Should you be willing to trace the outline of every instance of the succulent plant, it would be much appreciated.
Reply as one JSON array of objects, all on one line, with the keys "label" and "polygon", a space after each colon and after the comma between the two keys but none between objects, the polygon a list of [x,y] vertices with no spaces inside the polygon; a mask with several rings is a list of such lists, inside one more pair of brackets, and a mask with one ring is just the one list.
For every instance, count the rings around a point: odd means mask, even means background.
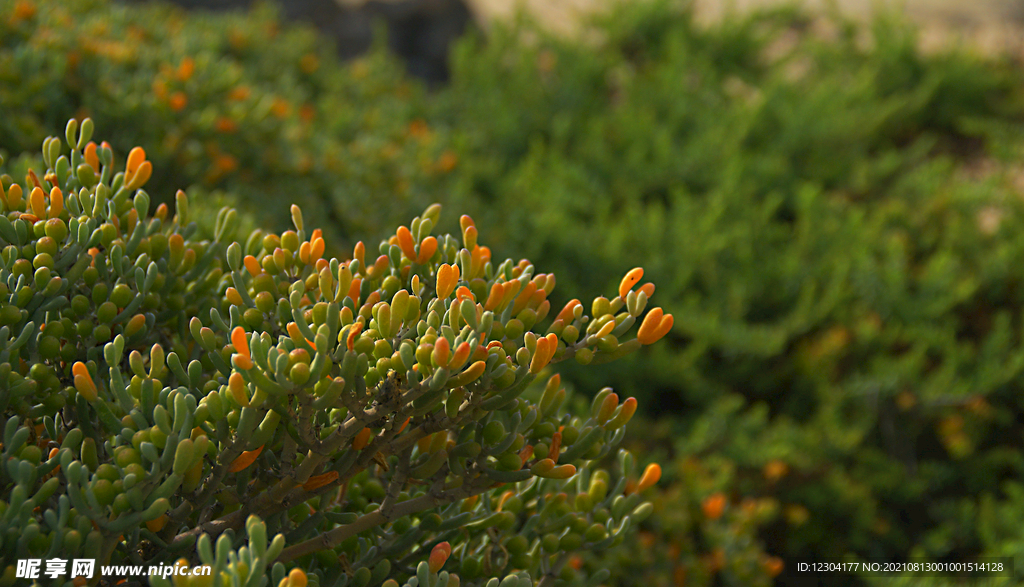
[{"label": "succulent plant", "polygon": [[[640,285],[643,269],[630,270],[610,298],[597,297],[589,307],[574,299],[550,317],[555,275],[539,273],[528,260],[495,262],[468,215],[460,219],[461,235],[433,236],[441,206],[433,205],[372,252],[360,241],[349,260],[325,259],[322,232],[307,229],[299,206],[291,206],[292,229],[276,235],[257,231],[236,242],[238,214],[227,207],[218,213],[212,239],[199,239],[185,193],[177,193],[175,215],[163,204],[150,216],[150,196],[142,189],[153,170],[142,148],[133,148],[120,168],[109,145],[92,143],[93,123],[70,120],[64,137],[44,141],[42,177],[30,171],[24,185],[2,177],[0,379],[4,425],[0,496],[1,584],[12,584],[17,558],[91,558],[103,565],[203,564],[213,566],[210,576],[150,577],[153,585],[262,585],[268,578],[276,585],[534,585],[570,580],[576,572],[565,564],[576,550],[599,551],[620,543],[654,508],[642,495],[661,475],[655,464],[627,491],[627,477],[636,475],[633,455],[615,449],[638,405],[606,388],[595,396],[590,413],[571,413],[555,365],[568,359],[584,364],[612,361],[662,338],[672,326],[672,316],[647,305],[655,286]],[[596,466],[609,455],[613,471]]]}]

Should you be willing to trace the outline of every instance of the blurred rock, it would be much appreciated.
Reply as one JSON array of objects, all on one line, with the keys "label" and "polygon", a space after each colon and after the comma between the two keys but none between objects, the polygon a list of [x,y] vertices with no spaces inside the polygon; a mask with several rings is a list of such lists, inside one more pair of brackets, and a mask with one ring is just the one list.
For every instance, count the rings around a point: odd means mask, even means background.
[{"label": "blurred rock", "polygon": [[[449,74],[447,60],[450,45],[473,24],[473,17],[464,0],[276,0],[286,18],[310,23],[335,42],[340,56],[348,60],[363,53],[370,48],[373,38],[374,23],[379,19],[386,24],[389,48],[404,60],[410,73],[433,84],[446,82]],[[255,0],[162,0],[192,10],[196,9],[217,11],[249,8]],[[133,4],[152,0],[124,0]]]}]

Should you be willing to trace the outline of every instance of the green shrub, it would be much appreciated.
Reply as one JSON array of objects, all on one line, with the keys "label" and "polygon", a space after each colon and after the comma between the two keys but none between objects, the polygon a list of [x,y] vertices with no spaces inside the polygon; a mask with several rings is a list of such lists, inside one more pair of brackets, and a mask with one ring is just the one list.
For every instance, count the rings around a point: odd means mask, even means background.
[{"label": "green shrub", "polygon": [[153,193],[164,199],[180,188],[226,191],[237,207],[255,216],[260,223],[282,231],[288,226],[276,210],[293,202],[300,204],[310,217],[323,218],[322,229],[336,251],[351,248],[357,235],[383,236],[384,229],[416,214],[434,200],[434,183],[448,173],[453,164],[444,144],[421,124],[409,126],[422,112],[423,89],[402,77],[402,67],[379,51],[347,69],[339,68],[335,54],[310,28],[282,25],[270,3],[250,15],[232,14],[196,16],[169,5],[130,6],[107,0],[20,0],[0,5],[0,108],[6,114],[0,122],[0,148],[14,154],[31,150],[69,118],[89,116],[110,132],[108,140],[120,153],[142,143],[154,164]]},{"label": "green shrub", "polygon": [[[610,277],[641,263],[658,284],[657,298],[676,318],[668,343],[623,359],[613,368],[565,369],[566,382],[587,390],[607,381],[671,421],[632,430],[625,442],[665,456],[667,485],[653,502],[668,504],[643,529],[656,539],[650,550],[632,544],[613,555],[575,560],[582,570],[607,565],[618,583],[671,585],[676,571],[667,546],[676,543],[690,581],[759,582],[726,573],[765,563],[758,542],[775,556],[837,555],[968,558],[980,553],[1016,552],[1019,535],[1000,524],[1020,507],[1011,480],[1024,472],[1020,442],[1022,213],[1009,160],[1019,160],[1023,96],[1019,64],[983,60],[963,50],[922,56],[907,25],[882,17],[869,30],[834,17],[816,21],[792,10],[755,14],[703,28],[669,2],[630,6],[599,23],[594,42],[583,45],[546,35],[531,23],[494,30],[487,40],[465,39],[454,56],[452,86],[427,94],[380,54],[340,67],[306,30],[276,25],[272,13],[197,18],[165,7],[122,7],[101,1],[41,1],[0,6],[0,147],[15,153],[37,143],[48,129],[84,109],[114,134],[115,149],[151,144],[156,195],[194,184],[191,194],[223,189],[225,201],[278,231],[287,229],[281,206],[294,200],[319,221],[332,251],[350,250],[356,233],[390,238],[389,228],[444,193],[444,203],[471,213],[500,247],[518,251],[560,275],[564,299],[616,286]],[[717,491],[728,497],[728,516],[741,514],[745,498],[773,505],[716,535],[716,525],[700,518],[698,503]],[[218,152],[236,157],[237,170],[208,182]],[[729,555],[715,578],[698,569],[720,545]],[[239,84],[252,89],[244,109],[224,98]],[[175,113],[166,101],[174,90],[186,92],[189,106]],[[226,137],[214,126],[220,116],[235,117],[239,129]],[[280,120],[269,109],[279,97],[294,107]],[[297,116],[301,103],[314,106],[311,124]],[[304,74],[302,60],[318,55],[319,69]],[[255,43],[272,29],[287,43]],[[186,56],[195,61],[192,78],[180,74]],[[129,39],[138,58],[116,52]],[[33,16],[16,16],[25,5],[38,7]],[[310,154],[315,164],[305,172],[301,154]],[[168,83],[161,98],[154,77]]]},{"label": "green shrub", "polygon": [[[705,30],[694,25],[687,13],[656,5],[645,14],[634,6],[605,22],[596,49],[529,32],[533,42],[521,43],[524,28],[462,46],[453,69],[453,86],[443,95],[445,123],[461,129],[463,186],[454,199],[482,223],[501,227],[496,237],[558,267],[572,288],[608,287],[603,267],[626,268],[640,260],[659,285],[656,295],[677,317],[670,344],[631,358],[628,368],[570,375],[585,388],[598,376],[648,401],[655,414],[678,413],[678,423],[656,441],[678,461],[691,457],[733,470],[729,495],[776,499],[781,515],[759,531],[772,554],[785,557],[844,555],[968,559],[985,550],[986,533],[971,516],[986,493],[998,504],[1011,498],[1001,484],[1024,473],[1019,427],[1022,360],[1020,297],[1024,211],[1007,159],[1019,159],[1023,88],[1018,65],[980,60],[964,50],[924,57],[905,24],[879,20],[866,46],[859,27],[831,20],[837,38],[822,40],[818,24],[788,11],[731,20]],[[778,460],[790,474],[769,484],[763,469]]]},{"label": "green shrub", "polygon": [[[565,567],[575,551],[599,552],[619,544],[654,508],[641,495],[658,481],[661,468],[651,464],[638,476],[631,452],[613,452],[638,404],[604,389],[580,415],[568,412],[567,393],[548,366],[573,358],[580,363],[610,362],[658,340],[672,327],[672,317],[655,308],[643,315],[650,286],[635,288],[643,270],[632,270],[610,299],[596,298],[590,316],[577,300],[548,318],[555,275],[537,273],[528,260],[493,262],[470,217],[461,217],[462,236],[430,236],[441,209],[435,204],[379,246],[379,257],[358,242],[349,261],[325,258],[321,230],[306,232],[300,207],[290,208],[294,229],[278,234],[255,231],[239,244],[235,209],[218,212],[212,240],[198,239],[186,194],[178,192],[174,217],[163,204],[150,216],[150,197],[142,188],[154,170],[141,147],[132,150],[122,172],[110,148],[90,142],[93,123],[67,124],[68,153],[59,137],[43,142],[44,173],[29,171],[24,185],[2,176],[0,231],[0,373],[4,468],[0,473],[0,585],[16,584],[19,559],[94,559],[97,576],[104,565],[211,564],[212,577],[173,577],[176,585],[262,584],[267,575],[280,587],[313,585],[478,585],[502,576],[506,585],[600,582],[610,573]],[[594,461],[612,456],[617,478]]]}]

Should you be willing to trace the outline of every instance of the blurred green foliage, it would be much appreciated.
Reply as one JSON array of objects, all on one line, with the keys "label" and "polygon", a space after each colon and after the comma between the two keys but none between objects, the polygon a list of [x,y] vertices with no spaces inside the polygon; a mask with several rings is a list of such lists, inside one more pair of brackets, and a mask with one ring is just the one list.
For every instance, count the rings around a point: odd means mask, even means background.
[{"label": "blurred green foliage", "polygon": [[[563,302],[585,290],[615,293],[613,277],[641,264],[658,287],[654,301],[676,316],[672,341],[610,366],[570,374],[581,390],[609,380],[621,396],[633,394],[658,422],[626,440],[670,458],[660,513],[648,522],[654,547],[635,546],[618,567],[621,584],[662,585],[707,579],[718,546],[729,562],[767,564],[759,543],[773,556],[924,556],[957,561],[981,554],[1022,555],[1022,443],[1024,208],[1020,199],[1024,94],[1020,63],[980,57],[963,48],[922,55],[912,26],[887,14],[865,27],[834,16],[816,19],[789,8],[728,19],[709,28],[695,25],[690,9],[668,2],[634,3],[601,20],[586,43],[551,36],[526,19],[494,28],[487,39],[467,38],[455,50],[451,86],[427,94],[381,51],[343,66],[305,29],[280,26],[268,8],[250,15],[192,16],[161,6],[127,8],[95,0],[43,1],[33,16],[17,19],[17,2],[0,8],[0,148],[17,152],[72,115],[88,114],[113,133],[116,150],[147,143],[156,169],[181,169],[184,176],[152,178],[155,194],[186,184],[225,192],[232,204],[282,228],[288,219],[264,216],[280,201],[298,201],[335,250],[351,250],[350,233],[378,236],[437,197],[469,213],[501,249],[516,250],[559,275]],[[716,492],[727,496],[726,521],[749,498],[766,505],[717,540],[699,505]],[[726,584],[752,584],[724,564],[716,572]],[[171,101],[178,91],[188,102],[178,110]]]}]

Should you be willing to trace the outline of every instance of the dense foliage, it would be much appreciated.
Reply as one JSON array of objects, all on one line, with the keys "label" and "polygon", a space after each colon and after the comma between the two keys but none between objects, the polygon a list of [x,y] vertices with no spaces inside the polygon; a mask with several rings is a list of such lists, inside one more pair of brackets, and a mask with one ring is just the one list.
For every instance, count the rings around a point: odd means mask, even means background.
[{"label": "dense foliage", "polygon": [[[654,510],[640,495],[661,477],[657,464],[636,475],[632,454],[618,452],[618,478],[588,463],[612,455],[638,405],[604,388],[582,418],[562,409],[567,395],[556,373],[532,392],[527,389],[550,365],[572,359],[581,364],[610,362],[664,337],[674,320],[659,307],[644,313],[654,285],[640,285],[643,269],[630,270],[610,298],[596,297],[589,312],[575,299],[548,320],[555,275],[537,273],[529,260],[493,262],[470,217],[461,217],[461,238],[430,235],[441,214],[436,203],[382,244],[375,260],[360,241],[349,260],[327,259],[321,231],[306,232],[300,207],[290,207],[294,229],[278,234],[255,231],[236,243],[237,211],[224,207],[217,216],[213,240],[199,239],[184,192],[178,192],[174,217],[160,204],[152,217],[146,185],[154,168],[141,148],[132,149],[121,172],[110,147],[91,142],[92,120],[67,123],[67,154],[59,137],[43,144],[44,173],[28,172],[24,185],[2,176],[0,303],[0,405],[5,419],[0,494],[3,585],[15,583],[22,559],[95,559],[97,581],[107,565],[203,564],[214,567],[211,577],[174,577],[176,585],[266,584],[268,572],[280,587],[315,585],[476,585],[498,576],[507,585],[600,580],[609,570],[580,575],[566,565],[575,550],[600,551],[622,543],[632,527]],[[458,575],[441,570],[450,556],[460,563]]]},{"label": "dense foliage", "polygon": [[[465,39],[454,56],[451,86],[426,94],[381,52],[342,66],[304,30],[279,26],[271,12],[202,18],[159,6],[125,8],[97,0],[21,1],[0,12],[0,108],[0,147],[17,154],[69,116],[86,113],[110,130],[115,150],[151,143],[154,195],[191,184],[196,195],[218,190],[241,214],[285,230],[281,206],[298,201],[337,250],[349,251],[355,233],[390,238],[390,230],[437,198],[471,214],[495,242],[557,272],[566,298],[616,287],[613,277],[641,264],[657,284],[658,301],[676,317],[669,341],[607,367],[565,370],[567,384],[594,390],[600,380],[639,398],[647,425],[632,427],[625,443],[670,465],[638,544],[572,560],[581,569],[611,568],[617,584],[752,584],[780,572],[778,557],[842,554],[968,560],[980,554],[1024,556],[1022,414],[1024,221],[1019,168],[1024,101],[1019,64],[982,59],[963,49],[923,56],[912,29],[896,19],[878,18],[870,28],[786,10],[733,18],[702,29],[687,10],[666,2],[632,5],[597,23],[598,34],[583,44],[549,36],[528,21],[495,29],[487,39]],[[280,43],[258,42],[271,33]]]}]

